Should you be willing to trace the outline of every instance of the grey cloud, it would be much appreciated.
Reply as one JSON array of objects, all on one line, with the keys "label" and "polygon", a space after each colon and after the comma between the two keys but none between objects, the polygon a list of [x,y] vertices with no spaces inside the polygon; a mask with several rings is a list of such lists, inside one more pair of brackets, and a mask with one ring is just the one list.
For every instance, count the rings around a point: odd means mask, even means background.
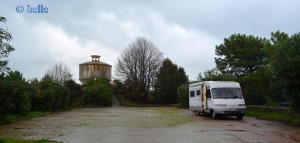
[{"label": "grey cloud", "polygon": [[[67,60],[70,61],[72,71],[76,76],[78,68],[77,64],[89,60],[89,54],[93,52],[100,52],[105,60],[114,66],[118,54],[131,42],[138,36],[143,36],[154,42],[164,53],[165,57],[169,57],[173,61],[180,66],[184,67],[191,80],[195,79],[198,73],[215,67],[214,60],[214,50],[215,46],[221,44],[225,38],[235,33],[251,34],[256,36],[269,37],[272,31],[280,30],[292,34],[299,32],[300,18],[299,2],[295,0],[267,0],[263,1],[259,0],[244,1],[236,0],[228,0],[224,1],[214,0],[209,1],[199,0],[178,1],[168,0],[138,1],[140,0],[116,0],[112,1],[98,0],[83,1],[85,0],[69,1],[51,0],[41,1],[25,0],[27,1],[7,0],[0,1],[0,13],[8,19],[7,26],[12,33],[14,38],[12,42],[16,49],[9,58],[11,67],[20,70],[27,77],[42,76],[46,69],[55,63],[57,59],[53,53],[49,54],[49,49],[53,52],[60,49],[40,47],[43,37],[36,37],[31,30],[34,30],[37,23],[44,22],[60,29],[67,40],[77,39],[70,42],[83,54],[70,55],[66,55]],[[22,5],[26,6],[27,4],[34,5],[42,4],[50,9],[48,14],[32,14],[24,13],[20,14],[15,11],[16,5]],[[62,43],[57,46],[64,46]],[[92,42],[94,45],[88,45]],[[57,43],[62,42],[58,40]]]}]

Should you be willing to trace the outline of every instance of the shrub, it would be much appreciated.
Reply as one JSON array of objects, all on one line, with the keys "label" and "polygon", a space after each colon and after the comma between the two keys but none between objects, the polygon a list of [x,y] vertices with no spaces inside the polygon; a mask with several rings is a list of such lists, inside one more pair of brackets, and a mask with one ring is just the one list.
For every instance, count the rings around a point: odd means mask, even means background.
[{"label": "shrub", "polygon": [[188,93],[189,88],[189,84],[183,84],[177,88],[177,98],[179,102],[182,107],[188,107],[189,105],[189,91]]},{"label": "shrub", "polygon": [[30,110],[30,100],[29,98],[30,92],[28,92],[29,85],[25,80],[20,72],[16,71],[14,72],[9,72],[8,75],[1,74],[0,81],[0,115],[17,114],[21,114]]},{"label": "shrub", "polygon": [[32,110],[35,111],[54,111],[62,109],[65,109],[69,104],[69,98],[68,89],[62,85],[57,83],[53,80],[45,78],[41,80],[38,85],[34,95],[32,97],[31,95]]},{"label": "shrub", "polygon": [[83,86],[84,99],[85,104],[91,104],[95,106],[111,106],[112,104],[112,95],[111,86],[108,79],[104,78],[90,78]]}]

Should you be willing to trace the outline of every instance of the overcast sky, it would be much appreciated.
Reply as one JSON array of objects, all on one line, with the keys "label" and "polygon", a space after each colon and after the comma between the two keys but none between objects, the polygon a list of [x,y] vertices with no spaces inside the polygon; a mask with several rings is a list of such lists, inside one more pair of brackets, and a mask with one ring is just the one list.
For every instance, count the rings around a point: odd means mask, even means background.
[{"label": "overcast sky", "polygon": [[[138,37],[141,36],[153,42],[163,53],[165,58],[169,58],[177,65],[183,67],[188,75],[190,80],[195,80],[198,73],[214,68],[215,47],[223,42],[223,39],[228,37],[234,33],[238,33],[270,38],[270,33],[279,30],[290,35],[300,32],[300,1],[294,0],[176,0],[104,0],[78,0],[74,1],[68,0],[0,0],[0,16],[4,16],[7,20],[7,24],[1,24],[0,26],[5,27],[12,33],[13,39],[11,43],[15,49],[9,56],[9,66],[13,70],[21,71],[26,79],[36,78],[40,79],[48,69],[52,67],[55,63],[62,62],[70,68],[74,78],[79,84],[79,64],[91,60],[90,55],[95,54],[101,55],[101,61],[111,64],[114,72],[117,59],[121,52],[132,42]],[[34,7],[41,5],[48,8],[48,13],[27,13],[27,6]],[[16,6],[24,6],[24,12],[19,14],[16,10]]]}]

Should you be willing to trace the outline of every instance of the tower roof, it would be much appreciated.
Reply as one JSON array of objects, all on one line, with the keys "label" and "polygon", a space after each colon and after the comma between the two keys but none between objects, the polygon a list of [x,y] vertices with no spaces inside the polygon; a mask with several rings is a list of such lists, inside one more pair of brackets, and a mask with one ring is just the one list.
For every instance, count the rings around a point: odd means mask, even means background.
[{"label": "tower roof", "polygon": [[98,55],[91,55],[92,59],[92,61],[86,62],[79,64],[79,66],[84,65],[104,65],[112,67],[112,66],[107,63],[103,62],[100,61],[100,57],[102,56]]}]

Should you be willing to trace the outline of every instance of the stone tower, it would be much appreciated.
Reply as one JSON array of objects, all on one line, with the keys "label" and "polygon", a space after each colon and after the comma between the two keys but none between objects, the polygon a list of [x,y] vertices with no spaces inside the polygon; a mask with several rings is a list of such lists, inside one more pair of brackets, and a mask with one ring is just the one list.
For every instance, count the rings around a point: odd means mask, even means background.
[{"label": "stone tower", "polygon": [[112,66],[104,62],[101,62],[100,59],[101,56],[97,55],[91,55],[92,59],[92,61],[87,62],[79,64],[79,80],[83,83],[85,83],[89,78],[96,77],[104,77],[110,80],[111,80],[111,70]]}]

